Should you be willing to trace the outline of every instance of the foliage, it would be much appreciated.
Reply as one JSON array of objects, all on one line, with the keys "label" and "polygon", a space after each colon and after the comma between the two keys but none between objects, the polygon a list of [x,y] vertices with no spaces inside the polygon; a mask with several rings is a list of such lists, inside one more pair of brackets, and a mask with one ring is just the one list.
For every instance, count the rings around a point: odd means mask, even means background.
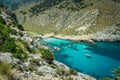
[{"label": "foliage", "polygon": [[15,41],[16,45],[24,51],[22,52],[28,52],[28,47],[29,49],[28,43],[22,40],[19,39]]},{"label": "foliage", "polygon": [[120,67],[116,69],[113,71],[113,73],[115,78],[119,80],[120,78]]},{"label": "foliage", "polygon": [[19,29],[23,31],[24,31],[24,29],[22,25],[19,24],[17,25],[18,29]]},{"label": "foliage", "polygon": [[6,24],[6,22],[1,16],[0,18],[0,22],[4,24]]},{"label": "foliage", "polygon": [[77,75],[77,71],[72,69],[70,69],[69,73],[72,75]]},{"label": "foliage", "polygon": [[37,59],[31,59],[30,61],[29,59],[30,64],[35,66],[39,66],[40,65],[39,62],[41,60]]},{"label": "foliage", "polygon": [[55,64],[50,64],[51,69],[52,68],[56,68]]},{"label": "foliage", "polygon": [[2,42],[0,46],[0,50],[3,52],[12,52],[12,54],[15,50],[15,46],[16,48],[15,44],[15,40],[9,37],[9,33],[10,33],[12,29],[6,26],[0,22],[0,30],[1,38],[1,42]]},{"label": "foliage", "polygon": [[22,51],[23,50],[17,47],[15,51],[16,51],[13,55],[13,57],[20,59],[20,60],[24,61],[28,58],[28,54]]},{"label": "foliage", "polygon": [[17,35],[17,31],[13,29],[12,29],[10,33],[16,35]]},{"label": "foliage", "polygon": [[1,51],[6,52],[10,52],[14,53],[15,51],[15,46],[16,48],[15,41],[15,40],[11,38],[7,38],[4,42],[2,46]]},{"label": "foliage", "polygon": [[[27,59],[28,58],[28,54],[22,50],[25,50],[23,49],[17,45],[16,46],[15,39],[10,37],[10,34],[17,34],[17,31],[12,29],[8,26],[6,25],[5,21],[1,16],[0,18],[0,51],[5,52],[9,52],[13,53],[13,55],[14,57],[19,59],[23,61]],[[12,24],[13,24],[19,28],[20,30],[24,30],[22,25],[20,25],[17,23],[13,22]],[[28,47],[28,44],[25,42],[21,40],[20,42],[24,44],[26,49]]]},{"label": "foliage", "polygon": [[23,31],[24,31],[24,30],[23,26],[15,22],[12,22],[13,25],[17,26],[17,28]]},{"label": "foliage", "polygon": [[40,48],[42,49],[40,49],[42,56],[42,58],[46,60],[49,64],[50,64],[54,63],[52,62],[54,58],[54,56],[52,52],[49,50]]}]

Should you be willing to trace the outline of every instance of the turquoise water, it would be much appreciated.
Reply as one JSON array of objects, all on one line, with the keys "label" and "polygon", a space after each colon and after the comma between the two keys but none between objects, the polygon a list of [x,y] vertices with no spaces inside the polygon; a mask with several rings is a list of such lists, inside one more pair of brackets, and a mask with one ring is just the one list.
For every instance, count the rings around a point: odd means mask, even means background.
[{"label": "turquoise water", "polygon": [[[61,62],[70,67],[78,71],[92,76],[98,79],[104,77],[113,77],[112,72],[114,69],[119,67],[120,65],[120,42],[98,42],[95,44],[94,45],[85,43],[76,42],[65,40],[58,39],[54,38],[48,38],[43,40],[44,42],[48,43],[48,47],[49,45],[50,49],[52,49],[56,46],[60,48],[61,49],[60,51],[56,51],[55,54],[55,59],[60,62]],[[86,54],[88,54],[92,57],[87,57]],[[71,47],[67,46],[69,45],[73,46]]]}]

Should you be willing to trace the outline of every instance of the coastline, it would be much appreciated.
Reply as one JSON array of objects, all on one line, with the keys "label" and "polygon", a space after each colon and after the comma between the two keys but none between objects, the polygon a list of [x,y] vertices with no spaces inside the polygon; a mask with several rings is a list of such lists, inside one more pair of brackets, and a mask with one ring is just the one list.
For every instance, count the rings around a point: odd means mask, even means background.
[{"label": "coastline", "polygon": [[[81,41],[79,40],[86,41],[91,40],[92,39],[92,35],[82,35],[78,36],[72,35],[73,36],[63,35],[58,35],[50,34],[47,34],[43,35],[37,35],[37,37],[47,38],[52,37],[61,39],[66,40]],[[96,78],[87,74],[82,73],[77,71],[77,75],[78,74],[76,77],[78,78],[77,80],[79,80],[80,77],[81,78],[83,78],[91,80],[96,80]],[[54,60],[54,64],[56,64],[58,66],[62,66],[66,69],[72,69],[70,67],[58,61]]]},{"label": "coastline", "polygon": [[81,35],[64,35],[60,34],[56,35],[52,33],[48,34],[42,35],[36,35],[37,37],[46,38],[52,37],[65,40],[79,41],[91,43],[93,44],[98,41],[99,43],[99,41],[112,42],[116,42],[120,41],[120,39],[118,37],[112,38],[108,37],[108,35],[103,35],[104,36],[99,38],[99,36],[103,36],[101,35],[97,35],[97,37],[95,34]]},{"label": "coastline", "polygon": [[60,35],[55,35],[53,33],[49,34],[46,34],[42,36],[39,37],[46,38],[53,37],[66,40],[81,41],[88,41],[93,39],[94,38],[92,34],[88,35],[64,35],[58,34]]},{"label": "coastline", "polygon": [[[46,38],[52,37],[65,40],[80,41],[88,41],[89,42],[92,38],[93,40],[93,35],[70,35],[72,36],[66,35],[55,35],[51,33],[52,34],[46,34],[43,36],[41,36],[39,37]],[[86,79],[92,80],[96,80],[96,78],[87,74],[82,73],[77,71],[77,72],[80,77],[84,77]],[[70,67],[58,61],[54,60],[54,63],[59,66],[63,66],[68,69],[72,69]]]}]

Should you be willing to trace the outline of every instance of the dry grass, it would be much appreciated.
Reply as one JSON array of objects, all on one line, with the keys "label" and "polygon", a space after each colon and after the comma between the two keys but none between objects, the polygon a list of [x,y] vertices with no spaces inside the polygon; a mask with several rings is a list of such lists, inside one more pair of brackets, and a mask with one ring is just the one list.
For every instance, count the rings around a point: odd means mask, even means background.
[{"label": "dry grass", "polygon": [[12,68],[11,65],[6,62],[1,62],[0,65],[0,80],[14,80],[13,77],[12,70],[11,72]]},{"label": "dry grass", "polygon": [[18,40],[16,40],[15,43],[17,46],[21,48],[24,52],[28,52],[27,47],[26,49],[26,44]]},{"label": "dry grass", "polygon": [[[85,31],[84,33],[86,34],[90,33],[94,33],[98,31],[100,31],[107,28],[108,27],[116,23],[120,22],[120,15],[119,17],[120,13],[120,4],[118,3],[113,2],[109,0],[102,1],[94,0],[84,0],[84,3],[93,3],[93,5],[91,6],[89,6],[80,10],[80,11],[84,11],[82,12],[89,10],[98,9],[99,13],[95,22],[96,22],[96,26],[92,26]],[[34,32],[38,34],[44,34],[54,32],[57,34],[66,34],[68,35],[75,34],[77,33],[73,30],[75,29],[63,30],[62,31],[60,30],[58,31],[54,29],[56,28],[51,26],[53,26],[52,23],[48,25],[45,27],[43,27],[35,25],[30,25],[32,24],[26,21],[25,25],[24,26],[25,30],[32,32]],[[25,7],[21,8],[18,12],[17,10],[17,13],[19,16],[19,11],[23,10],[24,11],[28,11],[31,5],[32,7],[33,5],[34,4],[30,4],[28,7],[24,8]],[[47,12],[46,10],[44,15],[47,15],[49,13],[49,9]],[[20,15],[22,16],[21,13]]]},{"label": "dry grass", "polygon": [[5,79],[4,78],[1,74],[0,76],[0,80],[7,80]]}]

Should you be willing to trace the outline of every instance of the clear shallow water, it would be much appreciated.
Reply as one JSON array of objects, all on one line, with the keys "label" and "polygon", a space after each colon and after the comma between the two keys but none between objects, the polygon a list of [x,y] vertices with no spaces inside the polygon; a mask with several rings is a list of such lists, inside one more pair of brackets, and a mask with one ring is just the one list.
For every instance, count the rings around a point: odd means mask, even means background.
[{"label": "clear shallow water", "polygon": [[[112,77],[112,71],[116,68],[120,66],[120,42],[98,42],[94,45],[92,45],[85,43],[81,43],[65,40],[58,39],[54,38],[48,38],[43,40],[44,42],[48,43],[48,47],[49,45],[50,49],[52,49],[56,46],[60,48],[61,50],[57,52],[56,50],[55,55],[55,59],[58,61],[63,63],[72,68],[77,70],[78,71],[92,76],[98,79],[104,77]],[[91,55],[91,58],[86,57],[86,53],[87,54]],[[72,47],[68,47],[68,45],[72,45]]]}]

